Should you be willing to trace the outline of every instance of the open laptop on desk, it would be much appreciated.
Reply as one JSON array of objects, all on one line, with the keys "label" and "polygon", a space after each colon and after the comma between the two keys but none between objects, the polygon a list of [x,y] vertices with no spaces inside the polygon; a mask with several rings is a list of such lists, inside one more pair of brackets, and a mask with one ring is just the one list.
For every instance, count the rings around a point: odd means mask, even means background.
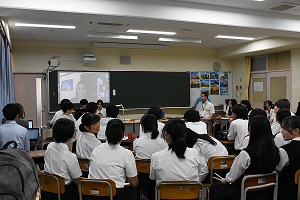
[{"label": "open laptop on desk", "polygon": [[30,145],[34,145],[38,143],[39,135],[39,128],[29,128],[28,131],[28,133],[30,141]]}]

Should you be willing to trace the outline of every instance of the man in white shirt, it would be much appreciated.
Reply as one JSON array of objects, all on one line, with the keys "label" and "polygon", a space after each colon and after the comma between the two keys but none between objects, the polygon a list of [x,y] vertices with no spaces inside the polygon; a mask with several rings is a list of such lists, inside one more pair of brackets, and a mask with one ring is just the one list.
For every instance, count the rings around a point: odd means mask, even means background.
[{"label": "man in white shirt", "polygon": [[215,113],[214,106],[211,102],[208,101],[208,93],[206,92],[202,92],[201,95],[201,102],[196,106],[195,110],[199,112],[200,117],[210,119],[212,118],[214,113]]},{"label": "man in white shirt", "polygon": [[[57,120],[63,115],[63,113],[62,109],[61,110],[57,111],[50,122],[50,125],[54,125]],[[61,109],[64,103],[72,102],[68,99],[65,99],[61,100],[61,104],[60,102],[61,107]],[[76,121],[76,120],[72,114],[69,114],[68,116],[71,120],[72,121]]]},{"label": "man in white shirt", "polygon": [[97,103],[98,109],[96,114],[100,115],[101,118],[103,118],[107,117],[106,109],[104,108],[103,107],[103,101],[102,100],[98,100]]}]

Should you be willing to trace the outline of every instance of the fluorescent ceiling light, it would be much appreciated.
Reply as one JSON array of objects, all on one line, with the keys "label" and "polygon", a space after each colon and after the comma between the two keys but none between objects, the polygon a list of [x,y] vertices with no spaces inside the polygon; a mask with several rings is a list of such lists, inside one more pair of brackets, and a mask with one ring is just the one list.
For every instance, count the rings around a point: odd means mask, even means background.
[{"label": "fluorescent ceiling light", "polygon": [[138,36],[136,35],[128,35],[112,33],[108,33],[92,32],[88,32],[87,37],[105,38],[120,39],[128,39],[137,40],[138,38]]},{"label": "fluorescent ceiling light", "polygon": [[159,41],[177,42],[181,42],[194,43],[201,43],[201,38],[195,38],[179,37],[171,37],[166,36],[162,37],[159,37],[158,40]]},{"label": "fluorescent ceiling light", "polygon": [[55,25],[39,24],[35,24],[19,23],[15,23],[15,26],[30,27],[46,28],[53,28],[68,29],[74,29],[77,27],[75,26],[69,26],[59,25]]},{"label": "fluorescent ceiling light", "polygon": [[132,33],[142,33],[153,34],[168,35],[173,35],[177,34],[176,32],[172,32],[156,31],[142,30],[138,30],[131,29],[127,30],[127,32]]},{"label": "fluorescent ceiling light", "polygon": [[232,36],[218,35],[213,38],[216,38],[231,39],[244,40],[255,40],[255,38],[246,37]]}]

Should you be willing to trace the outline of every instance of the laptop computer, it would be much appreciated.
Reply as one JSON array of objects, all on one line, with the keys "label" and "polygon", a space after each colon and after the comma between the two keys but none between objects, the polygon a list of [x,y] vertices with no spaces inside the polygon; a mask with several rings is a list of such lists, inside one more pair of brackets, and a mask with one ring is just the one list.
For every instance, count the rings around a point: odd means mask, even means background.
[{"label": "laptop computer", "polygon": [[39,128],[30,128],[29,130],[28,128],[28,133],[30,141],[30,144],[36,144],[38,142],[39,134]]}]

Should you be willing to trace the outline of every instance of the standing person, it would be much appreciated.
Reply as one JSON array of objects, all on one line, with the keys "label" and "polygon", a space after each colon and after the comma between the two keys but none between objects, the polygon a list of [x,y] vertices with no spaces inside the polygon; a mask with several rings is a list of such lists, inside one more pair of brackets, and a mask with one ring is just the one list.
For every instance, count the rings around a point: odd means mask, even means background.
[{"label": "standing person", "polygon": [[211,102],[208,101],[208,93],[206,92],[202,92],[201,95],[201,102],[197,104],[196,108],[194,109],[199,112],[200,117],[208,119],[210,119],[212,118],[214,113],[215,113],[214,106]]},{"label": "standing person", "polygon": [[[153,106],[152,108],[151,106],[147,113],[150,114],[154,115],[158,121],[159,120],[162,119],[162,110],[158,107]],[[158,128],[157,129],[159,133],[159,136],[158,137],[162,138],[162,135],[163,129],[165,125],[164,123],[157,121],[158,125]],[[140,123],[140,128],[139,137],[143,136],[145,133],[143,132],[141,124]]]},{"label": "standing person", "polygon": [[[2,149],[5,144],[10,141],[15,141],[17,144],[17,148],[22,149],[29,151],[30,149],[30,143],[29,138],[28,131],[25,127],[21,126],[16,123],[17,119],[19,118],[20,108],[17,104],[11,103],[13,104],[7,104],[3,109],[3,114],[6,119],[6,123],[1,125],[0,128],[0,149]],[[14,144],[12,144],[8,147],[12,148]]]},{"label": "standing person", "polygon": [[[52,174],[58,175],[64,179],[65,187],[65,192],[62,196],[62,198],[67,200],[71,199],[74,200],[78,200],[79,198],[77,186],[77,180],[82,174],[78,161],[77,156],[69,151],[67,144],[73,139],[75,135],[74,133],[75,129],[74,124],[71,120],[63,118],[58,119],[53,128],[53,137],[55,141],[50,143],[47,147],[44,157],[45,163],[45,172]],[[45,192],[42,191],[43,200],[48,199],[50,200],[57,197],[57,194]]]},{"label": "standing person", "polygon": [[247,100],[243,100],[239,103],[242,105],[246,107],[248,111],[248,117],[253,109],[249,101]]},{"label": "standing person", "polygon": [[[29,129],[29,124],[27,120],[25,120],[25,112],[24,108],[21,104],[17,103],[16,104],[20,109],[19,115],[17,121],[16,119],[16,123],[28,129]],[[5,124],[7,120],[5,117],[2,120],[2,124]]]},{"label": "standing person", "polygon": [[167,122],[164,134],[169,147],[162,150],[153,154],[151,160],[150,173],[149,178],[156,181],[156,185],[157,184],[162,181],[201,181],[208,175],[208,169],[204,157],[200,157],[196,149],[190,148],[187,147],[184,137],[186,137],[186,127],[184,122],[179,119],[172,119]]},{"label": "standing person", "polygon": [[[280,159],[279,154],[279,150],[274,144],[272,139],[272,135],[270,126],[269,122],[267,118],[263,116],[253,116],[249,121],[249,131],[250,139],[249,144],[247,148],[242,150],[239,155],[235,158],[230,170],[226,175],[226,177],[221,179],[221,182],[213,183],[210,189],[210,200],[223,200],[221,199],[240,200],[241,198],[241,182],[245,174],[265,174],[273,172],[278,164]],[[272,187],[271,190],[263,191],[259,191],[250,193],[249,195],[253,195],[251,199],[257,199],[254,196],[258,199],[263,199],[265,200],[272,199],[273,189]]]},{"label": "standing person", "polygon": [[108,106],[106,110],[107,112],[107,117],[103,118],[100,119],[100,130],[97,135],[97,138],[100,139],[106,139],[106,135],[105,132],[107,125],[110,120],[114,119],[118,116],[119,112],[119,108],[114,105],[109,105],[111,106]]},{"label": "standing person", "polygon": [[195,110],[189,110],[184,113],[184,118],[187,122],[186,123],[186,127],[189,128],[199,134],[207,134],[207,124],[205,122],[199,121],[200,119],[199,112],[198,112]]},{"label": "standing person", "polygon": [[104,108],[103,107],[103,101],[102,100],[98,100],[97,103],[98,109],[97,110],[97,114],[100,115],[101,118],[103,118],[107,117],[106,109]]},{"label": "standing person", "polygon": [[228,106],[226,110],[226,117],[228,118],[232,118],[232,111],[233,105],[234,107],[237,103],[238,102],[234,99],[230,99],[228,103]]},{"label": "standing person", "polygon": [[265,111],[267,113],[267,117],[269,121],[274,113],[274,103],[273,105],[272,101],[268,100],[264,102],[264,106],[263,107]]},{"label": "standing person", "polygon": [[290,143],[283,146],[279,148],[280,154],[280,162],[277,168],[278,171],[281,171],[279,178],[278,195],[278,200],[293,199],[297,199],[297,186],[294,181],[296,172],[300,167],[300,158],[299,154],[300,150],[300,116],[290,116],[283,119],[282,124],[282,134],[284,141],[291,141]]},{"label": "standing person", "polygon": [[[55,124],[56,120],[57,120],[62,117],[60,116],[63,115],[62,106],[65,104],[63,103],[72,102],[68,99],[63,99],[63,101],[62,99],[60,103],[61,109],[62,110],[57,111],[50,122],[50,124],[51,126]],[[76,121],[76,120],[72,114],[71,114],[69,115],[68,115],[71,120],[72,121]]]},{"label": "standing person", "polygon": [[[137,172],[135,160],[133,155],[131,151],[122,147],[120,144],[124,136],[125,130],[124,124],[121,120],[117,119],[113,119],[108,122],[106,129],[106,133],[107,139],[106,143],[97,146],[91,154],[90,161],[89,174],[89,178],[98,179],[112,179],[116,184],[117,189],[116,194],[114,198],[116,200],[137,200],[137,196],[136,191],[132,188],[137,187],[139,182],[137,176]],[[125,180],[127,176],[130,186],[125,186]]]}]

